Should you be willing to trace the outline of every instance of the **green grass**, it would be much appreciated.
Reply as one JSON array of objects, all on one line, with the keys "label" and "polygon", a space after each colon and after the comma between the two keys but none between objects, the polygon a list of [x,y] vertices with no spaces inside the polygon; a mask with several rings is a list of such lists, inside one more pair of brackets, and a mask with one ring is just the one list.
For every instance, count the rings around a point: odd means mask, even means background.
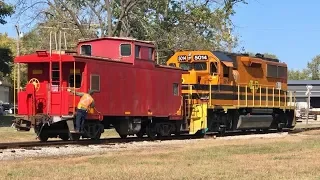
[{"label": "green grass", "polygon": [[267,139],[233,140],[226,141],[222,140],[210,140],[200,141],[195,144],[181,144],[165,145],[157,148],[147,147],[136,150],[125,150],[90,156],[47,158],[35,158],[22,161],[11,161],[3,162],[0,171],[0,179],[38,179],[45,177],[52,179],[124,179],[132,180],[139,179],[269,179],[320,179],[320,139],[319,135],[312,135],[307,137],[299,136],[292,136],[281,139]]}]

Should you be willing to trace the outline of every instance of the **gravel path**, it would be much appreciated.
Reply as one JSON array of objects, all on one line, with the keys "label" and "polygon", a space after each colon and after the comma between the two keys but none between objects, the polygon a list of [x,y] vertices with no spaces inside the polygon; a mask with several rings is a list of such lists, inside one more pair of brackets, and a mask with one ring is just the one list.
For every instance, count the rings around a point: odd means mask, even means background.
[{"label": "gravel path", "polygon": [[[94,145],[84,146],[74,145],[51,147],[46,147],[26,149],[8,149],[0,151],[0,160],[14,160],[27,158],[34,157],[52,157],[56,156],[77,155],[87,155],[103,153],[115,151],[128,150],[133,150],[143,148],[150,148],[150,149],[158,147],[165,147],[169,145],[181,145],[189,143],[196,143],[200,141],[205,141],[209,139],[188,139],[186,140],[180,140],[160,141],[156,141],[150,142],[150,141],[126,143],[109,145]],[[216,138],[216,140],[223,140],[223,141],[227,140],[244,139],[257,138],[261,139],[262,138],[275,138],[284,137],[289,134],[284,132],[285,133],[265,134],[243,135],[238,136],[220,137]]]}]

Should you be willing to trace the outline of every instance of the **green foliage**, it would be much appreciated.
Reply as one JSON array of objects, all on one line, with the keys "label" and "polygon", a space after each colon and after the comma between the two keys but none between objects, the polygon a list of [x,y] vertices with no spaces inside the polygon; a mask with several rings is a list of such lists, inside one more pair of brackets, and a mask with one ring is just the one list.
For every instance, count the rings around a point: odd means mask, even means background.
[{"label": "green foliage", "polygon": [[309,72],[305,69],[301,70],[288,70],[288,79],[291,80],[310,80],[309,76]]},{"label": "green foliage", "polygon": [[13,52],[12,52],[14,49],[14,40],[10,38],[9,38],[7,34],[0,34],[0,74],[1,72],[0,76],[1,80],[4,76],[7,76],[11,71],[11,67],[13,63]]},{"label": "green foliage", "polygon": [[10,16],[14,13],[14,9],[13,6],[7,4],[3,1],[0,0],[0,24],[5,24],[7,23],[4,19],[9,16]]},{"label": "green foliage", "polygon": [[317,55],[317,56],[313,58],[311,62],[308,62],[307,67],[311,76],[311,79],[314,80],[319,80],[320,78],[319,70],[320,60],[320,55]]}]

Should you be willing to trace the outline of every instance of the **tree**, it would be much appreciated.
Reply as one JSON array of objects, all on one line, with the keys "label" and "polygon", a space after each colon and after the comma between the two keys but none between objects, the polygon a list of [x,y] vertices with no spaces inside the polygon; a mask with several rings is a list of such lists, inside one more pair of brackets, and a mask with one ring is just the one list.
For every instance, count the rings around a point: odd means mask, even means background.
[{"label": "tree", "polygon": [[308,62],[307,67],[309,72],[311,76],[311,79],[314,80],[319,80],[320,78],[319,70],[320,60],[320,55],[318,55],[314,57],[311,62]]},{"label": "tree", "polygon": [[308,70],[304,69],[302,70],[288,70],[288,80],[308,80],[310,79]]},{"label": "tree", "polygon": [[7,23],[4,19],[9,16],[11,16],[14,12],[13,6],[7,4],[3,1],[0,0],[0,24],[5,24]]},{"label": "tree", "polygon": [[[27,11],[32,12],[34,19],[42,23],[38,27],[46,28],[50,27],[50,31],[56,32],[63,29],[68,34],[72,34],[68,42],[75,42],[79,38],[88,38],[106,36],[118,36],[131,37],[143,40],[150,40],[155,41],[160,61],[165,62],[172,53],[179,49],[199,49],[220,50],[231,49],[237,45],[237,37],[232,35],[232,22],[230,18],[234,13],[233,7],[237,3],[245,3],[245,0],[201,0],[197,1],[189,0],[161,0],[157,1],[151,0],[106,0],[102,1],[94,0],[57,0],[33,1],[31,5],[27,0],[18,0],[19,14],[24,15]],[[41,37],[49,37],[47,30],[47,35]],[[46,38],[43,42],[49,42]]]},{"label": "tree", "polygon": [[15,50],[14,45],[14,40],[7,36],[9,35],[5,34],[0,34],[0,79],[3,80],[3,76],[4,77],[9,75],[11,71],[11,67],[13,62],[13,50]]}]

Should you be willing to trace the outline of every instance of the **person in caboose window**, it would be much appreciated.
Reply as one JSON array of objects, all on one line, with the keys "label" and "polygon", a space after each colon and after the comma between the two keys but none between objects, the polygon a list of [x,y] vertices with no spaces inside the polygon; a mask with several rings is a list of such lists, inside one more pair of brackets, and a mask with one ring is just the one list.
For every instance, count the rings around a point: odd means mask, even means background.
[{"label": "person in caboose window", "polygon": [[68,92],[75,93],[75,95],[80,96],[81,98],[77,106],[76,117],[76,123],[75,132],[70,132],[73,133],[80,133],[82,130],[84,124],[85,118],[87,114],[89,108],[94,108],[95,105],[94,100],[92,96],[94,92],[93,90],[89,90],[89,92],[88,93],[82,92],[77,92],[70,90],[72,89],[67,89]]}]

